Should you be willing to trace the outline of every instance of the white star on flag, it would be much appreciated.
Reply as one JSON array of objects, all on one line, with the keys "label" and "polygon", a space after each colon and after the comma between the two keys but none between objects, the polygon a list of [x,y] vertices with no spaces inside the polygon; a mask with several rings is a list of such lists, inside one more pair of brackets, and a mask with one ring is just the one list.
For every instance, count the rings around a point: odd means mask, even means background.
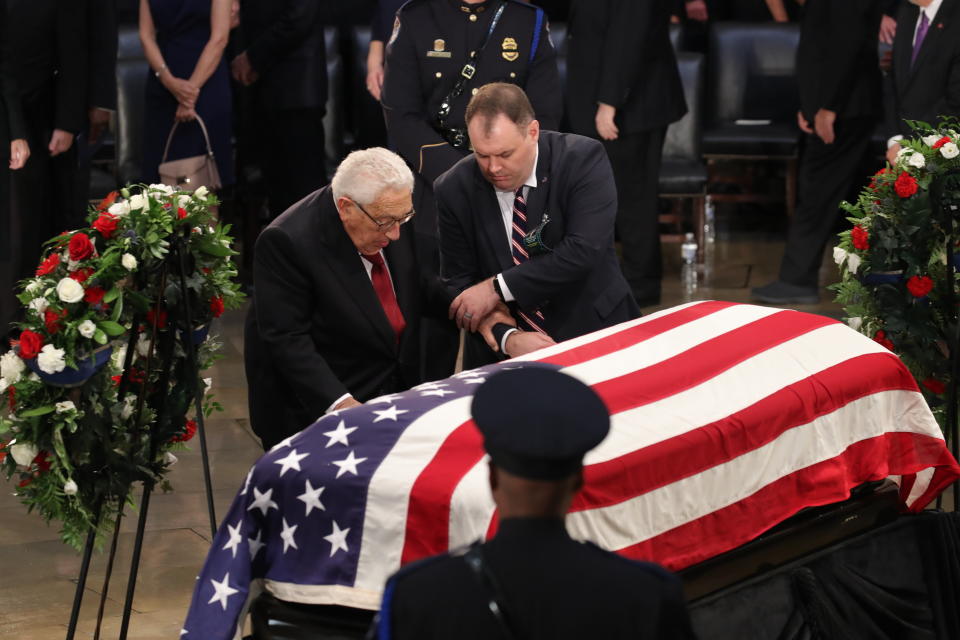
[{"label": "white star on flag", "polygon": [[236,557],[237,549],[242,540],[242,537],[240,533],[242,526],[242,520],[238,521],[235,529],[233,526],[227,525],[230,538],[228,542],[224,545],[223,550],[231,549],[232,557]]},{"label": "white star on flag", "polygon": [[431,396],[437,396],[442,398],[445,395],[451,395],[456,392],[442,389],[435,389],[421,392],[420,394],[422,397]]},{"label": "white star on flag", "polygon": [[283,529],[280,535],[283,542],[283,553],[285,554],[290,547],[298,550],[294,537],[295,532],[298,527],[298,525],[289,526],[284,518],[282,519],[283,525]]},{"label": "white star on flag", "polygon": [[265,493],[261,493],[257,487],[253,488],[255,498],[253,502],[248,506],[247,510],[249,511],[257,508],[261,510],[262,515],[266,516],[268,512],[271,508],[279,510],[277,503],[271,499],[273,488],[269,489]]},{"label": "white star on flag", "polygon": [[332,462],[339,467],[336,478],[338,478],[348,471],[354,475],[358,475],[357,466],[359,463],[364,462],[368,458],[356,458],[353,451],[351,450],[346,459]]},{"label": "white star on flag", "polygon": [[184,635],[188,633],[187,629],[186,628],[182,628],[179,635],[182,637]]},{"label": "white star on flag", "polygon": [[288,455],[284,458],[274,461],[274,464],[282,465],[279,474],[281,478],[289,469],[293,469],[296,471],[301,471],[299,462],[310,455],[309,453],[298,454],[296,449],[292,449]]},{"label": "white star on flag", "polygon": [[251,563],[253,561],[260,549],[267,545],[261,540],[262,530],[257,532],[256,538],[248,538],[248,543]]},{"label": "white star on flag", "polygon": [[333,521],[333,531],[329,535],[324,537],[331,545],[330,558],[339,550],[343,550],[345,552],[349,552],[349,549],[346,543],[346,537],[350,530],[350,528],[340,529],[336,521]]},{"label": "white star on flag", "polygon": [[394,394],[388,394],[368,401],[364,404],[389,403],[393,403],[396,399],[400,398],[400,395]]},{"label": "white star on flag", "polygon": [[276,451],[282,448],[291,446],[292,442],[299,434],[299,432],[290,436],[273,446],[270,450],[270,452]]},{"label": "white star on flag", "polygon": [[238,590],[229,586],[229,571],[224,576],[221,582],[211,579],[210,581],[212,584],[214,589],[214,593],[207,604],[212,604],[215,602],[219,601],[224,611],[226,611],[228,598],[232,595],[238,593]]},{"label": "white star on flag", "polygon": [[482,384],[485,380],[485,378],[481,377],[477,378],[474,378],[464,379],[464,383],[467,384]]},{"label": "white star on flag", "polygon": [[449,386],[448,384],[444,383],[431,382],[427,382],[413,387],[413,389],[418,391],[427,390],[434,390]]},{"label": "white star on flag", "polygon": [[320,510],[325,510],[324,506],[319,499],[319,497],[324,490],[322,486],[314,490],[308,478],[305,483],[305,492],[296,498],[304,502],[306,511],[305,515],[309,515],[313,508],[316,508]]},{"label": "white star on flag", "polygon": [[358,429],[358,427],[346,427],[345,421],[341,420],[335,430],[325,432],[322,434],[330,439],[324,448],[328,448],[336,443],[341,443],[346,446],[349,446],[347,436]]},{"label": "white star on flag", "polygon": [[389,419],[390,420],[397,421],[399,415],[408,412],[408,410],[398,410],[394,404],[385,410],[376,410],[372,411],[378,416],[373,421],[374,424],[380,421]]}]

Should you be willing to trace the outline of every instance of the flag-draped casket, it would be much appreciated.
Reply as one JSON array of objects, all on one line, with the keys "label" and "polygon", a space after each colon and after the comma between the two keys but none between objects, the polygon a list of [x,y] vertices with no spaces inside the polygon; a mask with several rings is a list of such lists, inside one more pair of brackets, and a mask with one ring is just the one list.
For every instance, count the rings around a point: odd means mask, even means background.
[{"label": "flag-draped casket", "polygon": [[471,394],[494,370],[514,366],[556,367],[594,387],[613,416],[610,436],[585,458],[585,486],[573,504],[567,523],[571,534],[633,558],[651,559],[678,570],[743,544],[804,508],[843,500],[859,483],[891,477],[898,482],[904,507],[917,512],[960,474],[936,423],[908,370],[892,352],[840,323],[820,315],[709,300],[676,307],[509,361],[467,372],[327,416],[264,455],[250,471],[221,526],[196,585],[183,638],[232,638],[251,591],[263,586],[282,600],[377,609],[384,580],[401,565],[494,534],[497,524],[480,436],[469,418]]}]

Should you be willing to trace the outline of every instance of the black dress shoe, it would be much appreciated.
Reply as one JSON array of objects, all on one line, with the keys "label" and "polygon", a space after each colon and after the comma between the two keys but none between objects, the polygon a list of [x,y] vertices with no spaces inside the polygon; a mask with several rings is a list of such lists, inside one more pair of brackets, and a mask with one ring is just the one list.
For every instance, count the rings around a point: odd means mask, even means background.
[{"label": "black dress shoe", "polygon": [[764,286],[753,288],[751,292],[751,298],[755,301],[771,304],[816,304],[821,300],[817,287],[795,285],[777,280]]}]

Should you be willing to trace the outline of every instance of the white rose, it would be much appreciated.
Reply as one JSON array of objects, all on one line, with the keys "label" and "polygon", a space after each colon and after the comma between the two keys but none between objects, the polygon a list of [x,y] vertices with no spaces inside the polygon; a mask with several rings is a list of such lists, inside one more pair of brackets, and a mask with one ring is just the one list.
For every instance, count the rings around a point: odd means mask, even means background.
[{"label": "white rose", "polygon": [[66,495],[76,495],[78,491],[78,486],[74,480],[70,479],[64,485],[63,490]]},{"label": "white rose", "polygon": [[909,157],[908,164],[912,167],[919,168],[923,168],[925,165],[925,159],[922,153],[914,153]]},{"label": "white rose", "polygon": [[65,277],[59,281],[56,287],[57,294],[60,300],[66,303],[76,303],[83,299],[84,295],[84,288],[79,282],[69,277]]},{"label": "white rose", "polygon": [[4,378],[9,384],[14,384],[19,381],[22,373],[26,370],[26,366],[22,359],[12,350],[0,356],[0,377]]},{"label": "white rose", "polygon": [[131,210],[136,210],[141,209],[145,206],[146,202],[146,198],[141,194],[136,194],[131,196],[129,200],[129,205]]},{"label": "white rose", "polygon": [[28,307],[34,310],[40,317],[49,306],[47,299],[43,297],[36,297],[28,303]]},{"label": "white rose", "polygon": [[68,400],[56,403],[55,407],[56,409],[56,413],[63,413],[76,410],[76,406],[73,402]]},{"label": "white rose", "polygon": [[862,325],[862,317],[851,317],[847,319],[847,324],[853,329],[859,331]]},{"label": "white rose", "polygon": [[861,258],[856,254],[851,253],[848,257],[847,266],[850,272],[856,274],[859,267],[861,263]]},{"label": "white rose", "polygon": [[956,144],[952,142],[948,142],[942,146],[939,150],[942,156],[946,159],[952,159],[960,155],[960,149]]},{"label": "white rose", "polygon": [[163,455],[163,461],[166,466],[171,466],[175,465],[178,461],[178,459],[175,455],[168,451]]},{"label": "white rose", "polygon": [[847,251],[840,246],[836,246],[833,250],[833,259],[837,265],[841,265],[847,257]]},{"label": "white rose", "polygon": [[136,259],[132,254],[128,253],[124,253],[121,258],[121,265],[129,271],[134,271],[137,267],[138,263]]},{"label": "white rose", "polygon": [[922,137],[924,144],[931,147],[939,140],[941,136],[935,134]]},{"label": "white rose", "polygon": [[117,217],[123,217],[130,213],[131,207],[130,202],[123,200],[113,203],[108,209],[109,213]]},{"label": "white rose", "polygon": [[204,186],[200,186],[194,193],[194,197],[200,199],[205,199],[208,193],[208,189]]},{"label": "white rose", "polygon": [[65,350],[57,348],[50,344],[46,344],[36,358],[40,370],[48,374],[52,374],[62,372],[66,366],[65,359]]},{"label": "white rose", "polygon": [[85,320],[78,325],[78,330],[81,335],[85,338],[89,339],[93,337],[97,329],[97,327],[95,323],[88,319],[89,320]]},{"label": "white rose", "polygon": [[28,466],[32,462],[39,452],[38,448],[33,444],[29,443],[18,443],[9,447],[9,452],[17,464],[24,466]]}]

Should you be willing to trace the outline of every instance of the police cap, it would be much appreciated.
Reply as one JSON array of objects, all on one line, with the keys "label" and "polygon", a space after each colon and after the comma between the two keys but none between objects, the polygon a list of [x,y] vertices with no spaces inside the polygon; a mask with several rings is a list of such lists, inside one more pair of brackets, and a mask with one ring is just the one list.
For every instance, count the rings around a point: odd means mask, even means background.
[{"label": "police cap", "polygon": [[600,397],[588,386],[576,379],[554,369],[541,366],[526,366],[496,373],[480,386],[474,395],[471,410],[474,421],[484,438],[484,446],[495,465],[514,475],[534,480],[557,480],[568,476],[581,468],[584,455],[602,441],[608,433],[610,421],[607,409]]}]

